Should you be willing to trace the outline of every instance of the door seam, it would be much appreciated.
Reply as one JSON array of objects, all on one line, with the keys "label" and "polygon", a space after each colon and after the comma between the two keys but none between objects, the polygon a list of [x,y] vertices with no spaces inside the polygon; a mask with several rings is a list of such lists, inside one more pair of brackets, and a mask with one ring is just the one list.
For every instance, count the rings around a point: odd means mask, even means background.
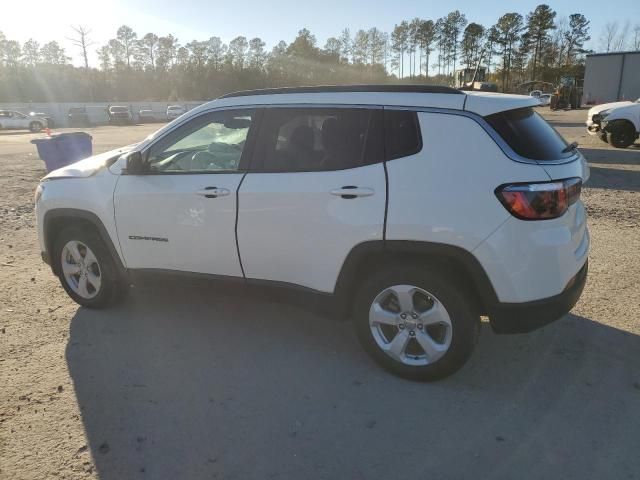
[{"label": "door seam", "polygon": [[239,215],[239,192],[244,180],[248,173],[246,170],[240,181],[236,190],[236,206],[235,225],[234,229],[235,239],[237,254],[240,266],[243,279],[246,280],[246,277],[242,261],[239,245],[238,229]]}]

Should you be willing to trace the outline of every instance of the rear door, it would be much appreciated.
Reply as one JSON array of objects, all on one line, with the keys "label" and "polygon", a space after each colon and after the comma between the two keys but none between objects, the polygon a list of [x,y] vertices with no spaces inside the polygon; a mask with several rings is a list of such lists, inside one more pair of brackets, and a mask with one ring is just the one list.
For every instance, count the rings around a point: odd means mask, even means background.
[{"label": "rear door", "polygon": [[332,292],[341,267],[350,250],[359,243],[383,239],[386,193],[386,182],[383,161],[382,109],[338,108],[289,107],[265,109],[250,169],[239,190],[238,242],[246,278],[269,280],[298,285],[325,292]]},{"label": "rear door", "polygon": [[13,115],[15,124],[14,123],[14,128],[29,128],[29,125],[31,121],[30,117],[21,113],[15,111]]}]

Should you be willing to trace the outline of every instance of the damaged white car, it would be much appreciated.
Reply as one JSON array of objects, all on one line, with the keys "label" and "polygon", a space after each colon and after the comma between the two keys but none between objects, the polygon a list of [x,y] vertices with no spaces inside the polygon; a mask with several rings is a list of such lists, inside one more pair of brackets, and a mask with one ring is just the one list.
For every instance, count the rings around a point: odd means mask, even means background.
[{"label": "damaged white car", "polygon": [[617,148],[626,148],[633,144],[640,134],[640,98],[634,102],[628,101],[608,103],[596,106],[589,110],[586,123],[588,132],[595,135],[596,134],[604,141]]}]

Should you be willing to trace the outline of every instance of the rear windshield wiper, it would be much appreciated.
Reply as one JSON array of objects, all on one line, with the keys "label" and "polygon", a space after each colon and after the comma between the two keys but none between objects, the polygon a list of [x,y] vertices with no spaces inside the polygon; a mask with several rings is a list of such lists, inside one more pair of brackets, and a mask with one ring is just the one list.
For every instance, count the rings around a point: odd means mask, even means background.
[{"label": "rear windshield wiper", "polygon": [[569,145],[563,149],[561,153],[567,153],[577,149],[578,145],[578,143],[576,140]]}]

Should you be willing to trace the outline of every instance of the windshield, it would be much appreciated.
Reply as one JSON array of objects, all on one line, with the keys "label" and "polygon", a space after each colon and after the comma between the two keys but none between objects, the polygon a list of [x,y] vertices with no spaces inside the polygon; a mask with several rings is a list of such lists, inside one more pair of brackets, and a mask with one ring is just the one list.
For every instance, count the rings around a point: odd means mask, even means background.
[{"label": "windshield", "polygon": [[528,107],[496,113],[485,117],[487,121],[510,147],[519,155],[528,159],[543,161],[556,160],[573,156],[572,150],[566,151],[568,144],[558,132],[552,127],[537,113],[532,108]]},{"label": "windshield", "polygon": [[110,107],[110,111],[113,112],[118,113],[127,112],[129,108],[125,107]]}]

